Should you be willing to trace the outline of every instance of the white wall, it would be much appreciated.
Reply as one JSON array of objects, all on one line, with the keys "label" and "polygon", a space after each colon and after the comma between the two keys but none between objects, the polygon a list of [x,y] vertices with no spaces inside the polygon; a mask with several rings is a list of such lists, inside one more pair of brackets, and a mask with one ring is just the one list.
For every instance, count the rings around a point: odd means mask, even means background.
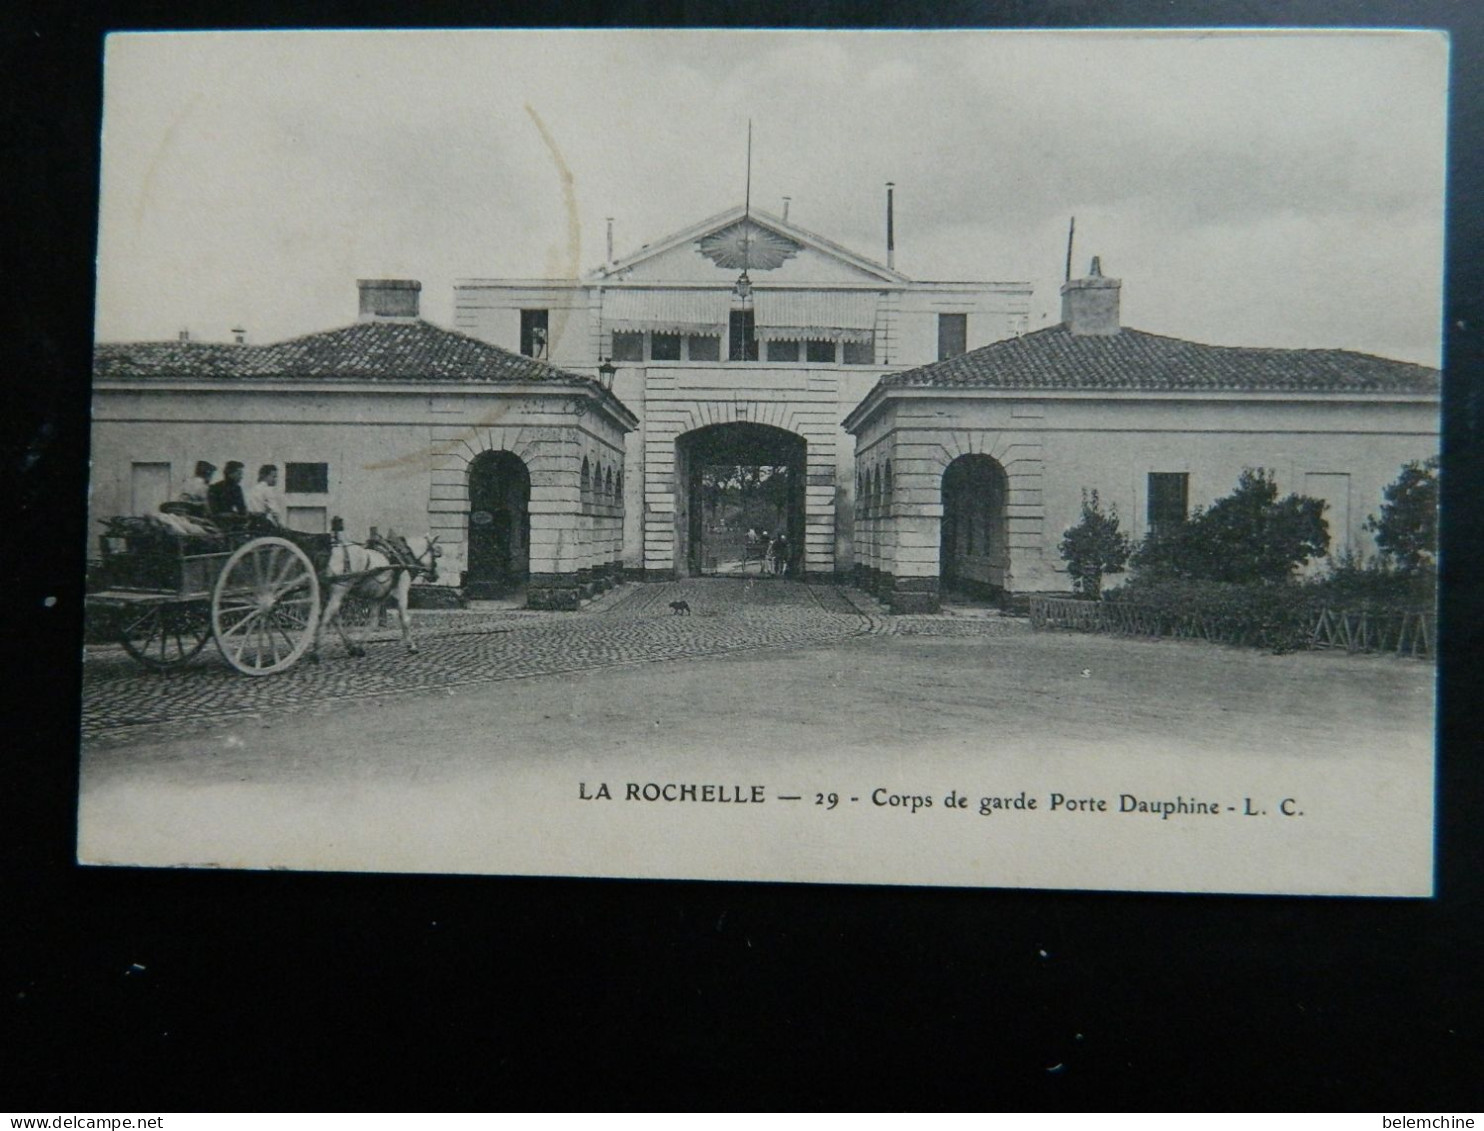
[{"label": "white wall", "polygon": [[1006,468],[1009,483],[1008,520],[1014,590],[1069,588],[1057,546],[1064,531],[1079,519],[1083,489],[1096,489],[1105,507],[1117,507],[1125,531],[1138,540],[1147,533],[1147,477],[1150,472],[1187,472],[1190,508],[1206,505],[1231,492],[1244,468],[1263,467],[1273,472],[1281,493],[1302,492],[1313,483],[1337,484],[1336,475],[1348,476],[1348,527],[1337,540],[1374,554],[1374,541],[1362,528],[1367,514],[1379,512],[1382,491],[1408,461],[1424,459],[1438,451],[1438,406],[1421,399],[1401,403],[1341,396],[1295,400],[1245,398],[1162,400],[1136,396],[1012,398],[989,395],[966,398],[904,396],[878,411],[858,433],[857,460],[864,466],[880,466],[888,456],[893,459],[896,490],[891,518],[880,520],[875,555],[861,560],[898,577],[936,575],[939,566],[934,533],[941,514],[941,476],[952,459],[975,451],[990,455]]},{"label": "white wall", "polygon": [[420,391],[243,389],[152,385],[132,388],[100,387],[94,394],[89,551],[95,555],[100,519],[130,512],[133,463],[168,462],[178,488],[201,458],[220,466],[233,458],[245,463],[250,484],[260,463],[321,462],[329,464],[329,492],[314,496],[282,495],[286,505],[319,505],[344,518],[348,537],[363,538],[371,525],[408,534],[428,532],[439,534],[445,546],[444,582],[455,585],[465,563],[468,463],[482,450],[511,450],[524,459],[532,476],[532,571],[562,573],[611,562],[621,552],[619,507],[579,497],[581,460],[617,466],[625,448],[622,431],[606,414],[591,408],[579,415],[573,394],[520,394],[498,389]]}]

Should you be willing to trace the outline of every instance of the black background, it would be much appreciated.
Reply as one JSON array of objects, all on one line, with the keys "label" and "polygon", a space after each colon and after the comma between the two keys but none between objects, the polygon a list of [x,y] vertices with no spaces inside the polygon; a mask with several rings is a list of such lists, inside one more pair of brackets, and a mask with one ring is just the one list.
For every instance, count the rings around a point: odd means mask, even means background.
[{"label": "black background", "polygon": [[[106,4],[96,10],[30,1],[0,16],[0,182],[9,191],[0,231],[0,381],[4,381],[4,727],[0,781],[0,1105],[44,1112],[329,1108],[816,1107],[1479,1109],[1484,1076],[1478,709],[1477,444],[1481,70],[1484,24],[1474,4],[1157,3],[1113,2],[846,4],[589,2],[545,7],[460,3]],[[87,433],[103,32],[113,29],[532,25],[839,26],[866,21],[882,26],[1396,25],[1453,30],[1445,493],[1445,610],[1437,899],[1406,901],[86,869],[72,864]]]}]

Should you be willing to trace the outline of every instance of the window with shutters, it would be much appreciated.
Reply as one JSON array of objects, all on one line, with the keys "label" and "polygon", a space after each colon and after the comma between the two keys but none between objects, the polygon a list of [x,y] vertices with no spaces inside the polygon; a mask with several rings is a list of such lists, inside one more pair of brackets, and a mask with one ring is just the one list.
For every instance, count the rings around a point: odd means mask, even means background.
[{"label": "window with shutters", "polygon": [[526,356],[545,359],[548,355],[548,311],[544,309],[522,309],[520,313],[521,320],[520,335],[520,352]]},{"label": "window with shutters", "polygon": [[644,358],[644,336],[643,332],[615,331],[612,336],[612,361],[642,362]]},{"label": "window with shutters", "polygon": [[286,506],[286,525],[293,530],[306,533],[322,534],[329,532],[329,517],[328,508],[321,506],[291,506]]},{"label": "window with shutters", "polygon": [[156,511],[161,504],[171,499],[171,464],[167,462],[134,462],[131,466],[131,514],[144,515]]},{"label": "window with shutters", "polygon": [[759,356],[758,341],[756,336],[754,311],[747,309],[730,311],[729,328],[729,345],[728,360],[733,361],[757,361]]},{"label": "window with shutters", "polygon": [[967,313],[940,313],[938,317],[938,361],[964,354],[967,350]]},{"label": "window with shutters", "polygon": [[285,464],[284,489],[285,494],[328,494],[328,463],[289,462]]},{"label": "window with shutters", "polygon": [[1149,533],[1156,536],[1167,533],[1184,522],[1188,513],[1188,472],[1166,473],[1150,472],[1148,476],[1147,513]]},{"label": "window with shutters", "polygon": [[691,335],[687,337],[688,360],[695,361],[710,361],[714,362],[720,360],[720,334],[712,335]]}]

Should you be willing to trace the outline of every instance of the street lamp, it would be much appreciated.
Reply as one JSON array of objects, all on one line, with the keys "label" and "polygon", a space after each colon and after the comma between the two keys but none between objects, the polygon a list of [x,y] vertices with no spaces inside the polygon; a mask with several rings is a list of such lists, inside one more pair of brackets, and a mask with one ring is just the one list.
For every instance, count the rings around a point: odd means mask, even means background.
[{"label": "street lamp", "polygon": [[605,359],[598,367],[598,374],[601,387],[606,391],[612,390],[617,368],[610,359]]}]

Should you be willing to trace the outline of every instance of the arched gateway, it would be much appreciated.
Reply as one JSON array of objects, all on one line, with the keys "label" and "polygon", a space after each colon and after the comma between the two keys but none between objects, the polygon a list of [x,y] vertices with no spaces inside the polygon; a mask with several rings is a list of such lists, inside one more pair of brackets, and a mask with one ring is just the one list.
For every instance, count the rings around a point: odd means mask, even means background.
[{"label": "arched gateway", "polygon": [[522,586],[530,577],[530,474],[523,460],[510,451],[483,451],[468,464],[468,566],[464,581],[464,595],[478,599],[503,596]]},{"label": "arched gateway", "polygon": [[795,578],[802,573],[805,529],[807,441],[802,436],[778,427],[748,421],[709,425],[680,435],[676,441],[676,504],[675,527],[677,571],[689,576],[773,572],[773,563],[760,557],[763,530],[773,539],[781,532],[786,536],[786,573]]},{"label": "arched gateway", "polygon": [[973,597],[998,597],[1007,590],[1010,562],[1006,515],[1008,491],[1006,471],[998,461],[985,454],[965,454],[953,460],[943,472],[940,559],[941,592],[945,598],[955,594]]}]

